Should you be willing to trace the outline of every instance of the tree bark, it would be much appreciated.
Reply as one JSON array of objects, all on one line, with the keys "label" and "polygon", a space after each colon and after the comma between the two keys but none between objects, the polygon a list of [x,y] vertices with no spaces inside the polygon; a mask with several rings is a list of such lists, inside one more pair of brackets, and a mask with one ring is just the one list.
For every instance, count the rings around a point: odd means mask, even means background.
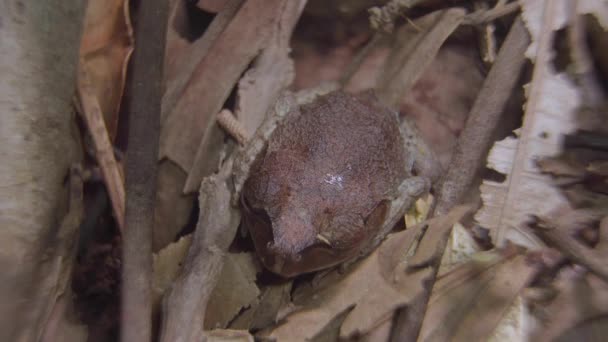
[{"label": "tree bark", "polygon": [[55,305],[59,297],[68,295],[70,286],[70,274],[73,262],[77,224],[60,224],[67,210],[66,179],[70,166],[81,158],[82,152],[76,138],[72,105],[85,1],[74,0],[55,0],[39,1],[8,0],[0,2],[0,79],[0,159],[0,277],[0,341],[39,341],[52,314],[58,313]]}]

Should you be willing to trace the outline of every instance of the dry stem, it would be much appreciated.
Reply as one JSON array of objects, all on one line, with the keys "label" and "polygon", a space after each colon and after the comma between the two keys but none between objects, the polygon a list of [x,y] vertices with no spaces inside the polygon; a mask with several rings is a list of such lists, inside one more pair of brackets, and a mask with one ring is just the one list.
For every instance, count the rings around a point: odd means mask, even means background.
[{"label": "dry stem", "polygon": [[152,341],[152,307],[151,298],[152,268],[152,230],[154,222],[154,207],[156,191],[156,177],[162,92],[163,70],[167,22],[168,0],[149,0],[140,3],[137,26],[135,32],[136,44],[134,52],[132,78],[130,83],[132,100],[130,106],[126,175],[126,196],[125,230],[123,236],[122,293],[121,341]]},{"label": "dry stem", "polygon": [[82,108],[81,112],[88,129],[91,135],[95,149],[96,156],[109,196],[116,221],[121,232],[124,232],[125,216],[125,193],[123,177],[119,165],[116,160],[113,149],[98,100],[94,94],[86,67],[86,63],[81,59],[79,67],[78,84],[78,91]]}]

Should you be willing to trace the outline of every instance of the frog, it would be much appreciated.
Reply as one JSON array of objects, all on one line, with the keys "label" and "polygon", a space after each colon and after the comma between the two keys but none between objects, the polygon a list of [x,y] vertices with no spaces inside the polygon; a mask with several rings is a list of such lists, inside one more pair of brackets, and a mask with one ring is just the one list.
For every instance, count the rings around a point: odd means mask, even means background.
[{"label": "frog", "polygon": [[251,237],[257,255],[265,268],[282,277],[289,278],[334,267],[360,259],[375,249],[417,198],[429,191],[430,179],[414,171],[414,166],[421,158],[416,139],[400,121],[397,112],[386,107],[369,91],[355,95],[339,90],[316,96],[289,93],[282,96],[254,137],[236,158],[235,187],[241,211],[241,224]]}]

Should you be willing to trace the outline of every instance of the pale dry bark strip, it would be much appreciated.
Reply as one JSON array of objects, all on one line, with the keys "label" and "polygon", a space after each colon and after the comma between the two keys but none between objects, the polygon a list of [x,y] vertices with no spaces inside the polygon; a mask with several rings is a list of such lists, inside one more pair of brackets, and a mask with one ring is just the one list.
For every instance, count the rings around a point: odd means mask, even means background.
[{"label": "pale dry bark strip", "polygon": [[123,177],[119,165],[116,160],[113,147],[111,143],[99,102],[93,91],[86,64],[82,58],[80,61],[78,77],[78,92],[82,108],[82,115],[92,138],[95,149],[97,161],[103,177],[109,196],[116,221],[121,232],[124,231],[125,199],[125,194]]},{"label": "pale dry bark strip", "polygon": [[167,0],[149,0],[140,3],[137,15],[138,21],[135,31],[136,43],[133,58],[130,88],[131,100],[129,110],[129,124],[126,172],[126,196],[125,229],[123,236],[121,304],[121,341],[152,341],[152,298],[151,294],[152,274],[152,238],[156,189],[156,178],[160,123],[161,102],[163,85],[163,69],[169,5]]}]

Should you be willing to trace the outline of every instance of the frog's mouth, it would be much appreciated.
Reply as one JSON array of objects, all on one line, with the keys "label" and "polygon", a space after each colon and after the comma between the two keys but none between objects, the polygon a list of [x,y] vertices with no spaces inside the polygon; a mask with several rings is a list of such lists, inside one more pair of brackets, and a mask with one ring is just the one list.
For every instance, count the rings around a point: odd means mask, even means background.
[{"label": "frog's mouth", "polygon": [[329,246],[322,238],[299,251],[287,251],[277,248],[274,244],[275,238],[272,227],[272,223],[265,210],[256,210],[250,207],[243,201],[242,206],[245,211],[243,218],[243,223],[250,233],[258,256],[264,266],[272,272],[284,277],[291,277],[328,268],[342,263],[357,256],[359,252],[359,245],[351,246],[347,249]]}]

